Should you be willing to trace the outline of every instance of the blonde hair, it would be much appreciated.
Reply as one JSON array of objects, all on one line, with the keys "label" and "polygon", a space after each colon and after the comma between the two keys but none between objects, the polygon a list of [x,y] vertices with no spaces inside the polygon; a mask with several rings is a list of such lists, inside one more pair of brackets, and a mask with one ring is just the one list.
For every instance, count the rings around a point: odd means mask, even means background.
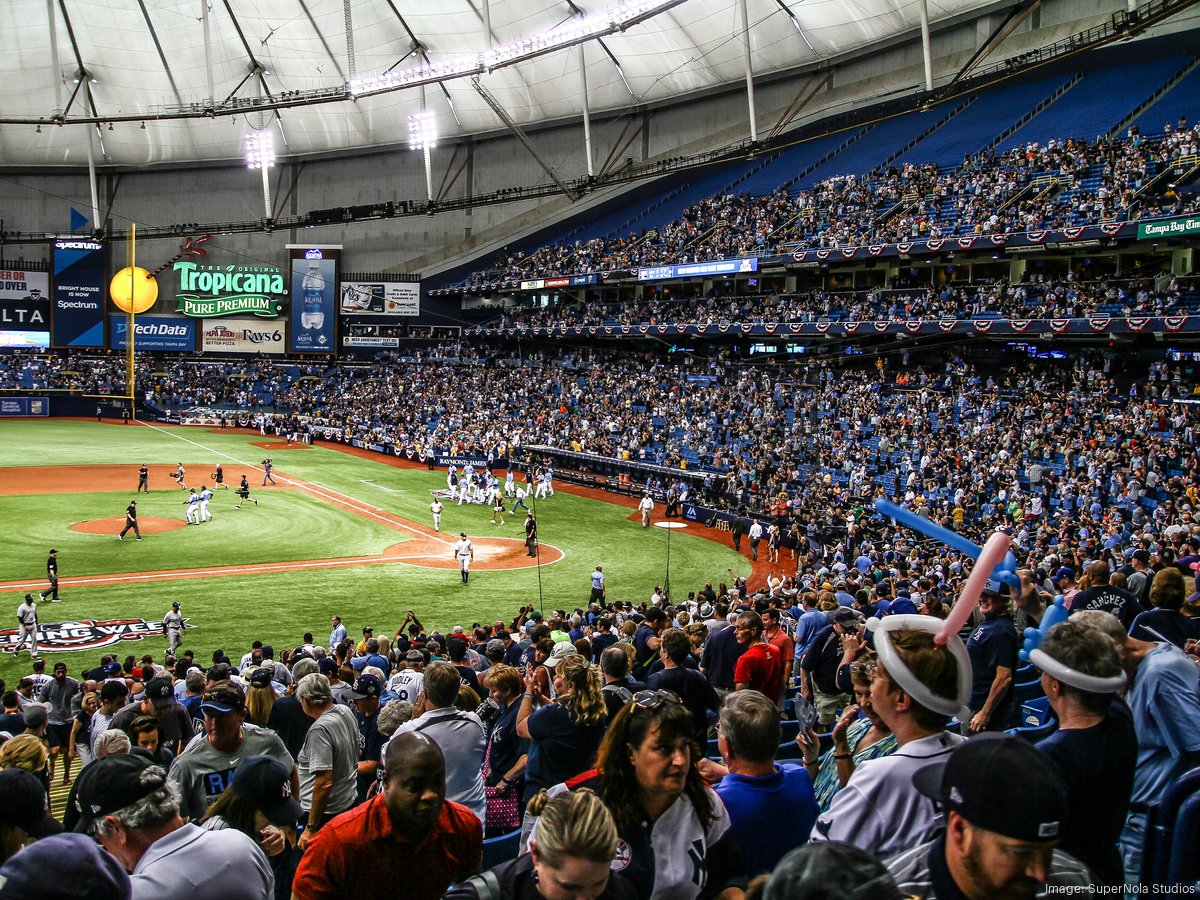
[{"label": "blonde hair", "polygon": [[40,739],[33,735],[23,734],[12,738],[0,748],[0,769],[21,769],[36,774],[44,770],[48,760],[48,751]]},{"label": "blonde hair", "polygon": [[248,719],[254,724],[262,727],[266,726],[276,698],[275,689],[269,685],[259,686],[248,683],[247,687],[245,704]]},{"label": "blonde hair", "polygon": [[563,705],[571,712],[581,724],[592,725],[603,723],[607,717],[607,710],[602,691],[602,681],[597,667],[590,664],[586,657],[581,654],[573,654],[562,659],[557,668],[559,676],[566,682],[572,685],[572,691],[562,699]]},{"label": "blonde hair", "polygon": [[553,868],[561,868],[571,857],[596,862],[611,863],[616,851],[618,834],[611,812],[593,791],[586,789],[579,789],[561,794],[553,799],[548,799],[545,791],[541,791],[532,798],[528,807],[531,814],[538,817],[531,839],[540,861]]}]

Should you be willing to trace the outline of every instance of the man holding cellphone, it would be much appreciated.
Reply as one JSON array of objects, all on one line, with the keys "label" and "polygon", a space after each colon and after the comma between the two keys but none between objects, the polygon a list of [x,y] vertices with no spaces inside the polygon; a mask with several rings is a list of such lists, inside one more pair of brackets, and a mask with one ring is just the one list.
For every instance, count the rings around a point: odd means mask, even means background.
[{"label": "man holding cellphone", "polygon": [[853,662],[861,646],[859,614],[851,608],[841,607],[832,613],[832,624],[817,632],[801,660],[801,693],[817,707],[820,724],[825,730],[834,723],[839,708],[849,704],[851,695],[837,685],[837,673],[843,662]]}]

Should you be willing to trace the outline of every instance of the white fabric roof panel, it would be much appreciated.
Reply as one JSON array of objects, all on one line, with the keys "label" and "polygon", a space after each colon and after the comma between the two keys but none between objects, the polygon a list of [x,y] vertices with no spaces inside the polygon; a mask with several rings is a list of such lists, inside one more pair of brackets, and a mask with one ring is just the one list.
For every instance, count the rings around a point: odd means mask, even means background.
[{"label": "white fabric roof panel", "polygon": [[[241,158],[243,133],[268,123],[271,117],[257,112],[226,117],[154,121],[155,111],[209,100],[201,0],[143,0],[145,16],[137,0],[64,0],[70,31],[56,1],[52,27],[46,0],[8,0],[0,6],[0,20],[9,48],[0,60],[0,119],[50,119],[61,112],[74,91],[77,64],[72,32],[84,67],[97,81],[90,89],[97,116],[134,116],[140,120],[102,127],[95,149],[99,166]],[[593,112],[616,110],[744,80],[738,0],[686,0],[682,4],[602,40],[621,65],[621,72],[594,41],[586,45],[588,101]],[[246,47],[267,73],[262,76],[273,95],[344,87],[348,74],[344,0],[208,0],[214,98],[262,96]],[[435,61],[485,49],[480,0],[349,0],[354,29],[355,67],[358,76],[387,71],[413,49],[404,22]],[[407,116],[420,107],[420,89],[410,88],[356,100],[288,108],[280,113],[286,143],[275,141],[280,154],[302,154],[407,141]],[[918,0],[785,0],[820,56],[831,56],[918,27]],[[568,48],[488,73],[481,81],[520,125],[581,114],[578,49]],[[0,128],[0,165],[81,166],[87,162],[87,125],[6,125]],[[747,0],[756,75],[785,70],[815,59],[803,36],[775,0]],[[495,41],[503,43],[555,27],[574,15],[565,0],[491,0],[489,9]],[[464,132],[494,131],[501,124],[465,78],[445,82]],[[443,136],[460,133],[439,86],[425,88]],[[935,21],[979,6],[970,0],[930,0],[930,14]],[[590,14],[616,4],[615,0],[578,0],[577,5]],[[67,116],[91,115],[85,92],[80,91]],[[423,61],[415,52],[399,65],[402,69]],[[53,65],[52,34],[57,46],[60,72]],[[161,59],[149,25],[162,48]]]}]

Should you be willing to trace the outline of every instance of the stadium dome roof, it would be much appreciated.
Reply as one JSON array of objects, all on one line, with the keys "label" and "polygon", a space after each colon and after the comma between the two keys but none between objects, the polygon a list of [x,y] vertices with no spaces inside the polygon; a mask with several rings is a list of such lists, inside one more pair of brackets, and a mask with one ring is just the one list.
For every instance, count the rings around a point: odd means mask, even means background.
[{"label": "stadium dome roof", "polygon": [[[276,149],[279,154],[300,155],[408,142],[408,116],[420,109],[422,89],[414,87],[349,98],[351,80],[427,64],[452,64],[485,51],[484,14],[489,14],[493,47],[506,45],[617,7],[615,0],[263,0],[9,0],[0,9],[8,50],[0,61],[0,166],[85,166],[90,130],[98,166],[127,166],[241,158],[244,133],[276,123]],[[745,75],[738,0],[623,0],[623,7],[666,8],[625,29],[585,43],[587,98],[593,114],[741,82]],[[918,29],[921,0],[747,0],[755,76],[801,66]],[[479,82],[519,125],[581,115],[580,50],[566,47],[484,73]],[[503,123],[466,76],[424,88],[442,136],[491,132]],[[927,0],[934,22],[979,8],[973,0]],[[347,42],[347,16],[352,22],[353,72]]]}]

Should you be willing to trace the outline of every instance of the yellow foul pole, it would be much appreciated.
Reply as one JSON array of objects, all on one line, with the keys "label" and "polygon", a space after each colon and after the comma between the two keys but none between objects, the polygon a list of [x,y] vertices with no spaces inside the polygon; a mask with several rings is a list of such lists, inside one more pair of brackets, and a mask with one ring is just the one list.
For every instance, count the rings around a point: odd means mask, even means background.
[{"label": "yellow foul pole", "polygon": [[131,417],[136,418],[136,407],[135,398],[136,392],[134,355],[135,351],[135,315],[134,311],[135,304],[131,301],[134,296],[136,272],[135,266],[136,248],[136,224],[131,224],[129,236],[129,269],[131,282],[129,296],[131,300],[127,317],[127,337],[126,341],[127,389]]}]

